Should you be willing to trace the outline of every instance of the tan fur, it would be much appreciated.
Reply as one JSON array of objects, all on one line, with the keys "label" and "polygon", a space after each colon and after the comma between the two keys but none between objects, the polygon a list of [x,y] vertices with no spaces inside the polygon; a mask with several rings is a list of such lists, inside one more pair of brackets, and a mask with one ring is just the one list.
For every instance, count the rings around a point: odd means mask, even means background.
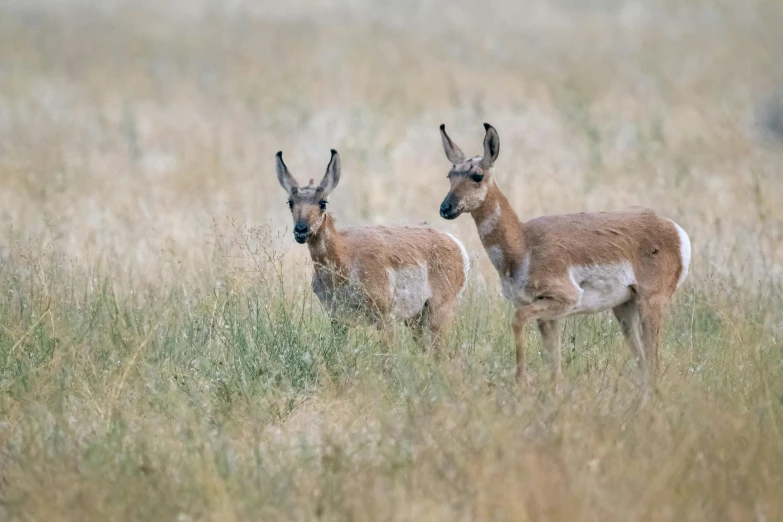
[{"label": "tan fur", "polygon": [[[309,225],[310,233],[306,240],[315,268],[312,285],[313,289],[335,324],[348,325],[359,323],[371,323],[383,330],[385,341],[390,342],[390,324],[394,321],[402,321],[411,328],[417,340],[423,341],[425,330],[430,331],[432,344],[437,345],[454,312],[458,298],[466,283],[467,259],[459,243],[448,235],[426,226],[359,226],[337,229],[331,215],[319,206],[339,179],[339,157],[333,150],[333,157],[321,186],[298,187],[278,154],[278,175],[289,194],[294,222]],[[337,171],[332,172],[336,161]],[[336,179],[328,182],[330,175]],[[328,190],[319,187],[330,186]]]},{"label": "tan fur", "polygon": [[539,217],[522,224],[493,177],[493,166],[499,150],[499,139],[494,128],[486,124],[485,157],[467,160],[440,127],[448,159],[458,161],[449,174],[451,188],[441,208],[443,217],[453,219],[463,212],[470,212],[479,230],[481,241],[500,275],[506,297],[512,300],[517,308],[513,323],[517,353],[517,380],[526,380],[523,327],[531,320],[537,320],[544,345],[552,355],[554,380],[561,380],[560,354],[556,320],[577,313],[589,313],[612,308],[633,351],[648,377],[656,368],[661,317],[687,268],[690,257],[690,244],[683,230],[683,246],[677,225],[648,209],[636,208],[625,211],[589,213]]}]

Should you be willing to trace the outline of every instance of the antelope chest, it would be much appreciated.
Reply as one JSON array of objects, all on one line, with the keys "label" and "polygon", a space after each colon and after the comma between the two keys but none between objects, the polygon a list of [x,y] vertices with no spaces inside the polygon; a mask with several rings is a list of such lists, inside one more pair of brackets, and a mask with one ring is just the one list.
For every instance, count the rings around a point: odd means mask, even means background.
[{"label": "antelope chest", "polygon": [[529,285],[530,258],[528,254],[520,264],[515,265],[506,260],[500,246],[493,246],[486,249],[492,263],[500,277],[502,291],[502,295],[507,299],[517,304],[527,304],[532,302],[534,298],[530,290]]},{"label": "antelope chest", "polygon": [[348,278],[335,276],[334,272],[327,267],[316,267],[313,275],[312,284],[313,291],[332,319],[341,319],[349,323],[358,320],[364,319],[366,315],[366,295],[356,273],[352,272]]}]

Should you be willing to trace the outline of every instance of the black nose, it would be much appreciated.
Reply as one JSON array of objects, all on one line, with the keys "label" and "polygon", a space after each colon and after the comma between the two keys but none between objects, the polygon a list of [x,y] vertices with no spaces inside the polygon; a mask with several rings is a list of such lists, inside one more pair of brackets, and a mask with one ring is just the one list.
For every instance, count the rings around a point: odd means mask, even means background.
[{"label": "black nose", "polygon": [[299,222],[294,225],[294,237],[297,242],[301,244],[306,243],[310,231],[309,226],[305,223]]},{"label": "black nose", "polygon": [[309,227],[307,224],[301,223],[297,223],[294,228],[294,233],[298,235],[302,235],[307,233],[309,231]]},{"label": "black nose", "polygon": [[452,212],[452,204],[445,201],[441,204],[440,209],[440,213],[443,218],[450,216]]}]

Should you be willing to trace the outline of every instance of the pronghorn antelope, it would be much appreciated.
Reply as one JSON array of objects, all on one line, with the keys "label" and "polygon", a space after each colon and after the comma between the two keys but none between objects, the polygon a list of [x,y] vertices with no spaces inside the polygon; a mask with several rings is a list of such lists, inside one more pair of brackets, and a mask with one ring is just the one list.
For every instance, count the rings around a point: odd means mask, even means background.
[{"label": "pronghorn antelope", "polygon": [[326,209],[329,195],[340,180],[341,165],[338,153],[332,149],[331,158],[322,181],[316,186],[311,179],[308,186],[299,186],[284,163],[281,151],[276,154],[276,168],[278,180],[287,193],[294,224],[294,238],[299,244],[307,243],[315,268],[312,281],[313,291],[327,311],[334,325],[341,329],[358,322],[371,323],[380,329],[387,346],[392,340],[391,322],[402,321],[410,328],[418,343],[422,343],[428,330],[430,334],[429,344],[436,347],[455,310],[455,306],[467,282],[469,259],[463,244],[454,237],[425,226],[360,226],[337,229],[333,217]]},{"label": "pronghorn antelope", "polygon": [[484,155],[468,159],[446,133],[444,124],[440,127],[442,142],[447,157],[453,166],[449,172],[450,190],[440,206],[440,215],[446,219],[454,219],[464,212],[470,213],[475,221],[481,241],[501,280],[503,295],[515,305],[516,309],[512,325],[516,343],[516,378],[521,384],[527,381],[523,328],[530,320],[537,320],[542,342],[552,361],[553,378],[558,385],[562,379],[561,360],[557,320],[571,315],[593,313],[612,309],[621,326],[622,331],[644,373],[645,390],[656,369],[662,315],[670,303],[673,294],[687,276],[691,254],[690,238],[679,225],[647,209],[636,208],[625,211],[586,213],[540,217],[522,223],[497,185],[494,175],[494,165],[499,153],[499,133],[490,125],[485,123]]}]

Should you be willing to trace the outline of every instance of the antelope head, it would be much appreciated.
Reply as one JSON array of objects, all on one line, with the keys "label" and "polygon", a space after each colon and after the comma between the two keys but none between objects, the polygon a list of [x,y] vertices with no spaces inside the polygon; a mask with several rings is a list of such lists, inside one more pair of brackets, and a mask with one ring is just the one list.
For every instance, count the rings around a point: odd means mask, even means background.
[{"label": "antelope head", "polygon": [[464,212],[473,212],[481,206],[493,181],[493,167],[499,153],[499,139],[497,131],[489,124],[485,122],[484,155],[468,159],[456,144],[450,139],[445,130],[445,125],[440,126],[442,142],[447,159],[453,164],[448,176],[450,183],[450,189],[440,207],[440,215],[446,219],[454,219]]},{"label": "antelope head", "polygon": [[282,158],[282,152],[276,153],[276,169],[279,182],[288,195],[287,204],[292,214],[294,226],[293,231],[295,240],[301,244],[306,243],[311,236],[318,233],[325,219],[329,194],[339,183],[341,167],[338,152],[332,149],[331,158],[322,181],[316,186],[311,179],[307,186],[301,187],[289,171]]}]

